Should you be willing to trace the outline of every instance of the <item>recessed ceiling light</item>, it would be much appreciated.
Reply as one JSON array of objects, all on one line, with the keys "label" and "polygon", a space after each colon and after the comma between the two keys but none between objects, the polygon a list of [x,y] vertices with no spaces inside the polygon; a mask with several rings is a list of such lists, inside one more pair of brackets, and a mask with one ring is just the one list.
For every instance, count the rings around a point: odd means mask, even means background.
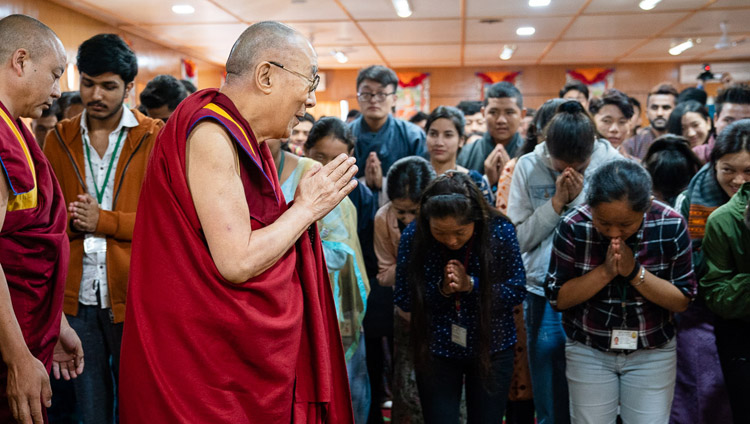
[{"label": "recessed ceiling light", "polygon": [[176,5],[173,5],[172,8],[173,13],[178,14],[192,14],[195,12],[195,8],[193,6],[185,4],[180,4]]},{"label": "recessed ceiling light", "polygon": [[502,60],[509,60],[512,56],[514,52],[516,49],[516,45],[504,45],[502,51],[498,57]]},{"label": "recessed ceiling light", "polygon": [[639,3],[639,7],[643,10],[651,10],[662,0],[643,0]]},{"label": "recessed ceiling light", "polygon": [[693,47],[694,43],[692,39],[689,39],[679,44],[672,46],[668,51],[670,55],[676,56]]},{"label": "recessed ceiling light", "polygon": [[549,5],[551,1],[552,0],[529,0],[529,6],[532,7],[544,7]]},{"label": "recessed ceiling light", "polygon": [[534,34],[535,32],[535,28],[533,27],[519,27],[516,31],[517,35],[522,36],[529,36]]},{"label": "recessed ceiling light", "polygon": [[408,0],[392,0],[392,3],[395,9],[398,16],[402,18],[406,18],[412,15],[412,9],[410,4]]},{"label": "recessed ceiling light", "polygon": [[331,52],[333,53],[332,54],[339,63],[347,63],[349,59],[347,55],[343,52],[339,50],[335,50]]}]

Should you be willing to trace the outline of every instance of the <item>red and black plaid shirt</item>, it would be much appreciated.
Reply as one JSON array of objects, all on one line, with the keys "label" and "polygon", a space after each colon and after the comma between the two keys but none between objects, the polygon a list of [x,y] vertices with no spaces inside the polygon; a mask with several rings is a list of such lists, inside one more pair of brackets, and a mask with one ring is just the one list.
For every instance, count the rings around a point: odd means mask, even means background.
[{"label": "red and black plaid shirt", "polygon": [[[638,331],[638,349],[655,348],[666,344],[675,335],[671,312],[646,299],[622,277],[617,277],[587,301],[563,311],[563,327],[568,337],[602,351],[610,351],[610,335],[612,329],[626,328]],[[638,232],[625,241],[637,255],[637,259],[649,272],[673,284],[691,299],[695,296],[697,284],[692,265],[690,240],[684,220],[677,212],[660,202],[654,201],[649,211],[644,214],[644,220]],[[574,209],[563,217],[554,234],[552,255],[545,288],[546,294],[552,306],[556,307],[560,288],[568,281],[586,274],[604,262],[610,240],[598,232],[592,222],[591,209],[587,204]],[[625,293],[623,308],[623,289]]]}]

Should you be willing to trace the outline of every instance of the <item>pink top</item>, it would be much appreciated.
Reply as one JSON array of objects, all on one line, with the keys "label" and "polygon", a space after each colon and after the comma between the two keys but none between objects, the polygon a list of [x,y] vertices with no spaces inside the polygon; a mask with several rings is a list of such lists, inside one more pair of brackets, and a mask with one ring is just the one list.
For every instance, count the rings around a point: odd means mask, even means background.
[{"label": "pink top", "polygon": [[395,212],[390,201],[378,210],[374,219],[374,250],[378,260],[378,269],[377,280],[380,285],[388,287],[393,286],[395,282],[397,256],[401,233],[399,229],[398,222]]}]

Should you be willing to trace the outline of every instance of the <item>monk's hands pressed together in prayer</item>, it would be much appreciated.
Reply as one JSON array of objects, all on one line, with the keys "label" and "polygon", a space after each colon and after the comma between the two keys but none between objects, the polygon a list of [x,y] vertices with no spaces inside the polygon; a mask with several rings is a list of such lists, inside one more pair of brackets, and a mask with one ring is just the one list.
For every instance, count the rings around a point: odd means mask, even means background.
[{"label": "monk's hands pressed together in prayer", "polygon": [[325,216],[349,194],[357,186],[357,181],[353,178],[358,169],[355,163],[355,158],[342,154],[325,166],[315,165],[310,170],[300,181],[294,198],[296,204],[313,214],[313,221],[317,221]]},{"label": "monk's hands pressed together in prayer", "polygon": [[90,195],[87,193],[78,195],[78,201],[72,202],[69,204],[68,211],[73,222],[74,228],[79,231],[89,233],[94,233],[96,230],[99,218],[99,206],[96,200]]}]

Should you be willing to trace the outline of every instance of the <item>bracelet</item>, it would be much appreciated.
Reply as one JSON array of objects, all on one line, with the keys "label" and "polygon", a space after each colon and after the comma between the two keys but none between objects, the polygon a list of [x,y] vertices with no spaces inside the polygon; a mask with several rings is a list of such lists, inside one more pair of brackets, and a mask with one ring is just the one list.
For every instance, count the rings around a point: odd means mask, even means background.
[{"label": "bracelet", "polygon": [[447,294],[443,291],[442,284],[439,284],[438,286],[438,290],[441,295],[447,298],[449,298],[452,296],[449,294]]},{"label": "bracelet", "polygon": [[634,262],[634,266],[630,273],[626,276],[625,275],[626,280],[630,282],[631,281],[637,276],[641,268],[641,265],[637,259],[635,259]]},{"label": "bracelet", "polygon": [[640,271],[639,282],[635,284],[633,284],[631,283],[633,287],[637,287],[645,283],[645,267],[642,267],[642,265]]}]

